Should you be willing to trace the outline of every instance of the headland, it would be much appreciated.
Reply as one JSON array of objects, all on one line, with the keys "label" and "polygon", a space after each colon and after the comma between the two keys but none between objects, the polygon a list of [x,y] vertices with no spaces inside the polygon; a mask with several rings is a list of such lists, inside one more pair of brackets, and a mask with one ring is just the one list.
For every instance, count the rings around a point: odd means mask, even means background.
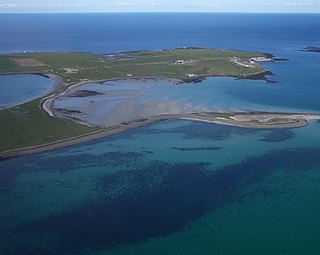
[{"label": "headland", "polygon": [[[195,111],[170,113],[162,112],[132,119],[122,119],[109,125],[93,125],[89,123],[71,118],[59,118],[52,107],[54,100],[70,91],[70,90],[90,81],[101,82],[108,80],[139,79],[158,77],[174,80],[176,85],[180,84],[200,82],[207,77],[222,76],[240,79],[251,79],[268,81],[268,76],[273,75],[270,71],[261,66],[259,62],[274,61],[272,54],[209,49],[190,47],[176,49],[156,51],[137,51],[116,53],[96,54],[48,52],[44,53],[25,53],[0,55],[0,73],[7,74],[31,73],[44,75],[54,78],[57,82],[55,91],[42,98],[17,106],[0,111],[0,118],[4,121],[0,122],[0,135],[1,139],[0,156],[4,158],[55,149],[119,133],[134,128],[160,121],[172,119],[189,119],[250,128],[289,128],[305,126],[310,119],[320,119],[319,115],[313,114],[240,112],[236,113],[194,112]],[[78,97],[95,96],[91,90],[77,92],[74,96]]]}]

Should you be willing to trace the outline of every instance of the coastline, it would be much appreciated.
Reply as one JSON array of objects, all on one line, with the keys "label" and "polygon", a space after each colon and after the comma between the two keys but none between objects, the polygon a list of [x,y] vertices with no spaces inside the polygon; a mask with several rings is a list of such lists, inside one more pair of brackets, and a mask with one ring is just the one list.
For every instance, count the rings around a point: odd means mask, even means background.
[{"label": "coastline", "polygon": [[[29,147],[23,147],[16,149],[0,152],[0,159],[35,153],[57,149],[80,143],[97,139],[107,136],[123,132],[129,129],[134,128],[161,120],[172,119],[176,119],[182,116],[172,116],[170,117],[159,116],[155,117],[152,117],[147,121],[142,124],[137,125],[131,123],[127,128],[116,126],[115,131],[113,126],[106,127],[96,132],[70,138],[71,139],[60,140],[50,143],[40,144]],[[57,96],[67,93],[71,89],[90,82],[101,83],[109,81],[128,79],[144,79],[139,77],[126,77],[106,79],[84,80],[79,83],[71,84],[66,83],[59,75],[45,72],[42,73],[38,72],[19,73],[5,73],[10,75],[23,74],[28,74],[39,75],[44,77],[53,79],[54,83],[51,90],[44,96],[37,98],[40,99],[39,107],[48,117],[57,118],[51,109],[51,105]],[[173,78],[168,78],[174,86],[180,83],[184,83],[183,79]],[[73,122],[91,127],[92,125],[72,119]],[[211,75],[202,77],[204,79],[208,77],[216,77],[216,75],[210,76]],[[145,79],[153,79],[158,77],[145,77]],[[238,78],[238,77],[223,75],[225,77],[229,77]],[[22,103],[18,105],[24,104]]]},{"label": "coastline", "polygon": [[[126,80],[154,79],[158,77],[145,77],[144,78],[138,77],[128,77],[114,78],[108,79],[90,80],[82,81],[78,83],[67,85],[61,93],[57,94],[58,89],[56,89],[46,96],[42,98],[41,104],[41,108],[45,111],[45,113],[51,117],[56,117],[51,109],[52,103],[57,97],[65,95],[69,91],[84,84],[91,83],[103,83],[111,81]],[[269,70],[264,70],[259,72],[245,76],[220,75],[206,75],[190,78],[185,78],[183,79],[179,78],[175,78],[161,77],[167,79],[172,82],[173,85],[193,84],[197,84],[208,78],[222,77],[226,77],[237,79],[260,80],[264,81],[268,83],[277,83],[269,80],[266,75],[273,76],[273,73]],[[55,79],[59,80],[60,84],[60,89],[64,84],[62,78],[56,75],[52,75]],[[87,124],[87,123],[77,122],[83,125],[91,126]],[[43,75],[47,75],[51,78],[50,74],[41,74]]]},{"label": "coastline", "polygon": [[[246,128],[268,129],[279,128],[294,128],[306,126],[309,119],[320,119],[320,115],[315,115],[305,114],[283,113],[260,113],[254,112],[224,113],[208,112],[206,113],[190,113],[168,114],[161,114],[140,119],[132,120],[104,127],[97,131],[74,137],[60,140],[54,142],[0,152],[0,160],[3,159],[23,155],[43,152],[62,148],[77,144],[94,140],[124,132],[128,130],[140,127],[161,121],[173,119],[182,119],[196,121],[200,121],[218,124],[236,126]],[[87,83],[102,83],[110,81],[133,79],[133,80],[146,79],[151,79],[158,78],[152,76],[143,78],[139,77],[122,77],[106,79],[97,79],[85,80],[75,83],[65,83],[61,77],[55,74],[47,73],[42,73],[36,72],[31,74],[38,75],[53,79],[55,81],[53,87],[45,96],[39,97],[41,99],[39,107],[50,117],[57,118],[52,108],[52,104],[55,99],[69,92],[70,90]],[[207,78],[212,77],[228,77],[238,79],[245,79],[262,80],[269,82],[267,75],[273,75],[272,72],[264,68],[264,70],[254,73],[242,76],[224,75],[205,75],[189,78],[172,78],[164,77],[172,82],[173,85],[182,85],[188,83],[198,83]],[[79,124],[93,127],[90,124],[70,118],[66,118]],[[272,115],[277,115],[272,117],[270,122],[268,119]],[[269,56],[275,57],[271,53]],[[245,118],[240,116],[247,116]],[[277,118],[281,120],[275,120]]]},{"label": "coastline", "polygon": [[0,160],[25,155],[32,154],[54,150],[79,144],[118,134],[126,131],[132,129],[137,128],[157,122],[172,119],[176,119],[176,116],[172,115],[164,115],[162,116],[158,116],[151,118],[141,120],[137,120],[133,122],[128,123],[124,123],[115,126],[111,126],[101,130],[79,136],[61,140],[55,142],[39,145],[21,148],[16,149],[7,151],[0,153]]},{"label": "coastline", "polygon": [[316,120],[320,119],[320,114],[289,113],[259,112],[221,113],[209,112],[205,113],[195,113],[173,114],[166,114],[122,123],[118,125],[108,127],[102,130],[87,134],[50,143],[34,146],[11,150],[0,153],[0,160],[5,160],[13,157],[50,151],[67,147],[91,141],[118,134],[133,129],[152,124],[157,122],[169,120],[179,119],[212,123],[223,125],[236,126],[244,128],[265,129],[293,128],[297,128],[306,126],[310,120]]}]

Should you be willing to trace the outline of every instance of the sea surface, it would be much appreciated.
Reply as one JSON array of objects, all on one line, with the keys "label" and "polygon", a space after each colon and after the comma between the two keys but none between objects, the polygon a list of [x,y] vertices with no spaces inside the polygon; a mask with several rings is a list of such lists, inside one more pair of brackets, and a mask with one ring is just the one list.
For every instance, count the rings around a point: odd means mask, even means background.
[{"label": "sea surface", "polygon": [[[0,161],[0,254],[79,254],[83,255],[144,254],[235,254],[239,255],[256,254],[320,254],[320,184],[320,121],[312,121],[308,127],[293,129],[256,130],[183,120],[176,120],[157,123],[110,137],[50,152],[8,159]],[[96,53],[147,49],[148,50],[192,46],[266,52],[289,61],[262,64],[275,74],[269,78],[278,83],[227,78],[211,78],[197,84],[183,88],[182,96],[195,102],[204,101],[228,110],[276,110],[298,112],[320,112],[320,54],[300,51],[304,46],[320,46],[320,14],[139,14],[0,14],[0,50],[2,54],[27,51],[75,51]],[[179,89],[175,88],[173,98],[179,98]]]}]

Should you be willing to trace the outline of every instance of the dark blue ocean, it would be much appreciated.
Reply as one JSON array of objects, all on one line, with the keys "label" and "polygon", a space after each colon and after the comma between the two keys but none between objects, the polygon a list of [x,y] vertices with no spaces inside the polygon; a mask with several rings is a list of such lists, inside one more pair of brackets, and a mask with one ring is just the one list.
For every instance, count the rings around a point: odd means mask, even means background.
[{"label": "dark blue ocean", "polygon": [[278,54],[284,51],[296,50],[304,46],[320,45],[319,34],[320,15],[316,14],[204,14],[179,14],[175,13],[169,14],[150,13],[146,14],[138,14],[0,14],[0,53],[28,51],[60,51],[103,52],[137,50],[153,50],[189,46],[258,51],[266,51]]},{"label": "dark blue ocean", "polygon": [[[301,254],[320,255],[320,201],[320,122],[312,121],[306,128],[258,130],[180,120],[158,123],[95,141],[50,152],[14,158],[0,161],[0,254],[83,254],[87,255],[154,254],[207,254],[236,255],[259,254],[266,255]],[[275,74],[269,78],[277,83],[226,78],[210,78],[197,85],[196,90],[208,91],[202,94],[192,93],[192,87],[185,87],[182,91],[188,92],[188,99],[196,101],[205,100],[208,105],[225,110],[260,110],[320,112],[320,53],[300,51],[302,47],[313,46],[320,47],[320,14],[177,14],[135,13],[131,14],[0,14],[0,53],[31,51],[72,51],[97,53],[136,50],[154,50],[190,46],[266,52],[289,61],[262,64]]]}]

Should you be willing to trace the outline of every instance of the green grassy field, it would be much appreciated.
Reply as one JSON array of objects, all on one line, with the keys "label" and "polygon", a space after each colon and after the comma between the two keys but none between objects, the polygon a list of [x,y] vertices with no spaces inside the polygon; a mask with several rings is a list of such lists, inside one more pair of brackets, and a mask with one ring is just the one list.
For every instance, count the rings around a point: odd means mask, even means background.
[{"label": "green grassy field", "polygon": [[[125,77],[130,73],[132,77],[159,76],[163,76],[171,78],[176,78],[185,79],[188,73],[192,73],[199,76],[215,76],[215,75],[240,76],[249,75],[265,71],[259,64],[247,69],[232,62],[228,58],[235,56],[243,62],[247,63],[250,58],[254,57],[265,56],[260,53],[241,52],[220,50],[200,49],[176,49],[174,50],[152,51],[144,51],[121,53],[115,53],[115,60],[105,57],[110,54],[99,55],[95,54],[71,53],[28,53],[0,55],[0,73],[25,73],[36,72],[53,73],[58,75],[63,78],[64,82],[68,85],[82,81],[83,79],[94,80],[99,80]],[[22,59],[31,59],[39,61],[44,65],[41,66],[21,66],[17,62]],[[179,59],[187,61],[192,59],[192,63],[178,64],[173,63]],[[73,70],[68,73],[68,69]]]},{"label": "green grassy field", "polygon": [[40,100],[35,100],[28,103],[8,109],[0,111],[0,136],[1,140],[0,147],[0,152],[8,150],[42,144],[73,137],[95,131],[96,129],[81,125],[69,120],[48,117],[39,107]]},{"label": "green grassy field", "polygon": [[[60,76],[67,86],[86,80],[103,80],[121,78],[125,78],[129,75],[136,78],[145,77],[162,77],[186,79],[188,74],[193,74],[197,76],[245,76],[267,71],[255,63],[251,68],[238,65],[229,59],[236,56],[243,63],[247,63],[253,57],[265,56],[260,53],[228,51],[224,50],[196,49],[175,49],[173,50],[151,51],[142,51],[104,54],[64,53],[59,52],[10,54],[0,55],[0,74],[13,73],[51,73]],[[43,144],[92,132],[98,128],[90,128],[67,120],[49,117],[40,109],[41,98],[16,107],[0,111],[0,152],[23,147]],[[185,60],[185,64],[175,64],[175,60]],[[115,55],[111,59],[110,55]]]}]

